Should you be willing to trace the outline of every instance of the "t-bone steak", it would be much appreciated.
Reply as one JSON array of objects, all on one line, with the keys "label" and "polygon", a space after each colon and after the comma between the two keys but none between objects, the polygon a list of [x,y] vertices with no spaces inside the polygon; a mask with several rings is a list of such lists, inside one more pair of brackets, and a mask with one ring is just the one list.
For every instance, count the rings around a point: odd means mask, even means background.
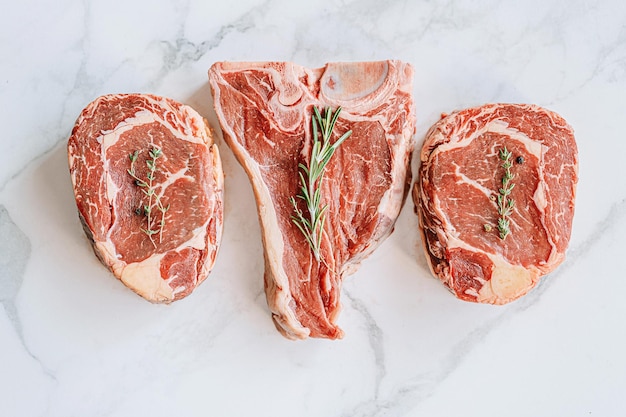
[{"label": "t-bone steak", "polygon": [[[536,285],[540,277],[554,270],[564,259],[571,232],[578,175],[577,148],[572,128],[558,114],[534,105],[491,104],[456,112],[445,116],[429,130],[422,148],[419,178],[413,189],[426,255],[432,272],[460,299],[482,303],[503,304],[519,298]],[[499,218],[508,222],[508,236],[500,237]],[[506,172],[506,151],[510,152],[508,171],[512,178],[503,182]]]},{"label": "t-bone steak", "polygon": [[[287,62],[241,63],[215,63],[208,72],[216,109],[225,139],[250,178],[255,194],[264,244],[265,270],[264,278],[267,300],[276,326],[283,335],[292,339],[318,337],[334,339],[342,337],[343,332],[336,324],[340,308],[339,296],[342,279],[356,270],[361,262],[391,233],[410,186],[410,156],[414,147],[413,139],[415,120],[412,93],[413,67],[398,61],[330,63],[321,68],[311,69]],[[320,263],[316,260],[304,236],[292,220],[294,209],[289,199],[299,193],[299,163],[308,166],[312,145],[312,108],[342,108],[331,141],[352,129],[352,135],[339,146],[326,168],[321,186],[322,202],[327,208],[322,237]]]},{"label": "t-bone steak", "polygon": [[218,151],[205,120],[193,109],[167,98],[138,94],[119,94],[99,97],[85,108],[78,118],[68,142],[69,167],[80,219],[98,257],[125,285],[151,302],[167,303],[186,297],[206,278],[214,264],[221,238],[223,222],[223,173]]}]

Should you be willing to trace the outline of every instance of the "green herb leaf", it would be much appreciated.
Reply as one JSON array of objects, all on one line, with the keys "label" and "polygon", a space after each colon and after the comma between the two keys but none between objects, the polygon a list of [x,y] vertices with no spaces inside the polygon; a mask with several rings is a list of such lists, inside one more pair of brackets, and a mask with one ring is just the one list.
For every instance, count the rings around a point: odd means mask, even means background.
[{"label": "green herb leaf", "polygon": [[498,213],[499,215],[497,227],[500,237],[503,241],[510,233],[510,217],[513,213],[515,201],[509,197],[515,186],[516,185],[511,182],[515,175],[511,171],[512,163],[511,159],[512,153],[505,147],[499,151],[499,158],[504,162],[500,165],[505,171],[502,178],[502,187],[498,189],[499,194],[497,198]]},{"label": "green herb leaf", "polygon": [[[149,170],[146,174],[146,180],[139,178],[136,173],[134,165],[138,158],[139,153],[138,149],[129,155],[130,163],[130,168],[126,171],[133,179],[136,186],[140,187],[142,193],[146,196],[148,200],[147,204],[143,204],[143,211],[140,207],[134,211],[138,214],[142,213],[146,218],[147,228],[139,228],[143,233],[147,235],[155,248],[157,247],[153,236],[159,233],[159,242],[162,242],[162,237],[165,224],[165,213],[171,205],[163,206],[160,197],[156,192],[156,186],[154,182],[157,165],[156,161],[162,154],[162,149],[153,146],[148,152],[151,159],[146,159],[146,165]],[[160,220],[152,215],[155,208],[161,213]]]},{"label": "green herb leaf", "polygon": [[[307,207],[308,219],[299,207],[296,198],[290,196],[289,200],[294,208],[294,214],[291,219],[304,236],[310,247],[316,260],[321,262],[321,246],[327,208],[327,205],[321,205],[321,184],[326,167],[337,148],[353,133],[350,129],[331,145],[330,140],[341,110],[341,106],[334,112],[328,107],[324,109],[324,116],[317,107],[313,107],[312,124],[312,138],[313,142],[309,165],[299,164],[300,193],[295,197],[304,201]],[[321,142],[318,138],[321,133]]]}]

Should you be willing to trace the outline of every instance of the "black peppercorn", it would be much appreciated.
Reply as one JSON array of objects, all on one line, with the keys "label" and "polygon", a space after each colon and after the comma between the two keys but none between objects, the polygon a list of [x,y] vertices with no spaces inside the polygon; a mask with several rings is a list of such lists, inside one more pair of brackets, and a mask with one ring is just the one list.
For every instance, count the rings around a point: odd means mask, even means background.
[{"label": "black peppercorn", "polygon": [[519,164],[523,164],[524,162],[524,158],[522,156],[518,156],[516,159],[516,162]]}]

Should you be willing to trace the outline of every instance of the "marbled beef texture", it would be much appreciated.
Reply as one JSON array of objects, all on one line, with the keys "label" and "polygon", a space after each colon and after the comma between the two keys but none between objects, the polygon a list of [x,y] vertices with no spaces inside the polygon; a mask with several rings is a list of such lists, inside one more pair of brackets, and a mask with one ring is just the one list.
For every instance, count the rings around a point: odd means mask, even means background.
[{"label": "marbled beef texture", "polygon": [[[578,175],[577,149],[572,128],[558,114],[534,105],[491,104],[460,111],[445,116],[429,130],[422,148],[419,178],[413,191],[426,253],[432,272],[458,297],[464,300],[484,303],[503,304],[522,296],[535,286],[540,277],[554,270],[564,259],[571,232]],[[500,239],[497,227],[499,214],[497,198],[505,170],[499,154],[505,147],[512,155],[513,188],[509,197],[514,203],[510,220],[510,234],[504,239]]]},{"label": "marbled beef texture", "polygon": [[[222,207],[223,174],[218,151],[205,120],[191,108],[166,98],[139,94],[121,94],[100,97],[86,107],[77,120],[68,143],[69,167],[80,219],[98,257],[124,284],[149,301],[167,303],[184,297],[189,294],[206,278],[214,263],[221,237],[223,220]],[[148,226],[146,216],[142,209],[150,200],[128,172],[130,165],[129,155],[137,151],[137,159],[134,164],[137,177],[147,181],[149,170],[146,161],[152,159],[149,154],[151,149],[161,149],[153,179],[155,195],[159,197],[163,207],[169,207],[163,217],[152,199],[152,226]],[[160,230],[151,239],[144,230]],[[160,220],[164,221],[161,233]]]},{"label": "marbled beef texture", "polygon": [[[389,235],[406,197],[410,180],[409,161],[414,145],[413,138],[415,121],[412,93],[413,67],[398,61],[331,63],[321,68],[311,69],[285,62],[245,63],[215,63],[209,72],[216,110],[226,141],[248,174],[253,186],[257,203],[265,252],[265,286],[268,303],[276,326],[285,336],[293,339],[311,337],[339,338],[343,333],[336,323],[340,307],[339,293],[343,276],[355,271],[361,261]],[[292,221],[294,210],[289,198],[299,193],[298,163],[308,164],[312,143],[311,113],[314,107],[342,108],[332,141],[350,129],[353,133],[338,149],[326,168],[322,185],[322,204],[328,206],[321,248],[322,262],[317,262],[303,235]]]}]

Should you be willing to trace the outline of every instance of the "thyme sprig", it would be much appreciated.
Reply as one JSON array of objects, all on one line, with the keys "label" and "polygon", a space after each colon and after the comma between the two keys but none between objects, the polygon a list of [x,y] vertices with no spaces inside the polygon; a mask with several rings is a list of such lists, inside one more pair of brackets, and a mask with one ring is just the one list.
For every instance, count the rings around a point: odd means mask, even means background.
[{"label": "thyme sprig", "polygon": [[[145,229],[141,227],[141,231],[147,235],[156,249],[156,243],[154,239],[154,235],[159,234],[159,243],[162,243],[162,237],[165,224],[165,214],[169,209],[171,205],[163,206],[160,196],[156,192],[156,187],[153,182],[157,168],[157,161],[162,155],[162,150],[156,147],[152,147],[149,152],[150,159],[146,159],[146,164],[148,168],[146,175],[146,181],[138,177],[135,170],[135,163],[138,159],[139,151],[135,150],[133,153],[129,154],[130,164],[130,169],[127,170],[128,174],[135,180],[135,183],[148,198],[148,203],[140,207],[136,211],[137,214],[143,214],[147,220],[147,225]],[[153,210],[158,210],[160,213],[160,219],[153,215]]]},{"label": "thyme sprig", "polygon": [[[323,179],[325,168],[338,147],[352,134],[351,130],[346,132],[331,145],[330,141],[332,133],[342,108],[338,107],[334,113],[330,107],[326,107],[323,117],[318,108],[314,106],[312,120],[312,134],[313,142],[309,166],[299,163],[300,192],[296,197],[303,200],[306,204],[308,216],[299,208],[296,198],[289,197],[295,213],[292,217],[293,222],[303,234],[311,249],[316,260],[321,262],[321,244],[324,224],[328,205],[321,205],[321,183]],[[321,141],[317,138],[321,133]]]},{"label": "thyme sprig", "polygon": [[498,213],[499,215],[497,227],[500,238],[503,240],[510,234],[510,222],[509,218],[513,212],[513,209],[515,202],[510,196],[511,192],[515,186],[512,182],[514,175],[511,171],[512,163],[511,159],[512,153],[505,147],[499,151],[499,157],[503,162],[501,166],[504,170],[504,174],[502,178],[502,187],[498,189],[499,193],[497,197]]}]

